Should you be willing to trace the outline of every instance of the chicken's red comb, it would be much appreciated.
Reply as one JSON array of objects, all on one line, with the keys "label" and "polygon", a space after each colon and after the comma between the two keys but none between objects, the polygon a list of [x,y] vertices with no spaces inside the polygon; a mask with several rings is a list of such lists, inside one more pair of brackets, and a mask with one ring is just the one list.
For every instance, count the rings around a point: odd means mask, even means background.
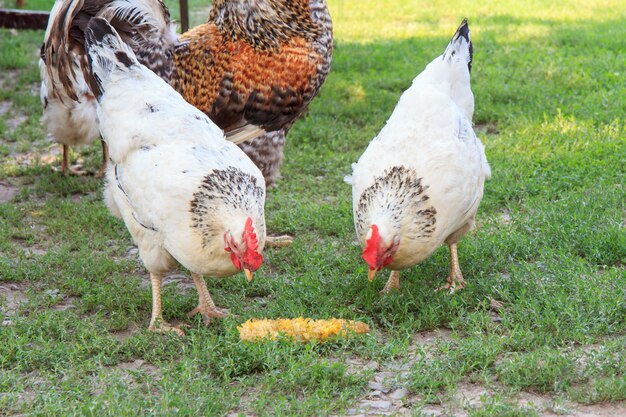
[{"label": "chicken's red comb", "polygon": [[362,257],[371,269],[377,269],[377,261],[380,243],[380,236],[377,225],[373,224],[371,228],[372,231],[370,239],[366,240],[366,245],[363,251]]},{"label": "chicken's red comb", "polygon": [[258,246],[258,240],[257,235],[254,230],[252,223],[252,219],[248,217],[244,226],[243,239],[246,245],[246,251],[243,258],[244,266],[251,271],[254,271],[259,268],[263,261],[263,256],[257,252]]},{"label": "chicken's red comb", "polygon": [[252,222],[252,218],[248,217],[245,224],[244,228],[243,237],[244,241],[246,244],[247,249],[256,251],[258,247],[258,239],[256,234]]}]

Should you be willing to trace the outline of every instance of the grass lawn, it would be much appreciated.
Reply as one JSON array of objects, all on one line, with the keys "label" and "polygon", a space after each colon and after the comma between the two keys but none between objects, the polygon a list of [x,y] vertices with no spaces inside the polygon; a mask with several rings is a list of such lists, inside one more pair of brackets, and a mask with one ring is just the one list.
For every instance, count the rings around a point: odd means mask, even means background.
[{"label": "grass lawn", "polygon": [[[183,415],[339,415],[388,413],[415,415],[523,416],[544,415],[626,416],[626,86],[626,9],[622,0],[504,1],[329,0],[334,21],[336,46],[331,73],[307,115],[289,132],[281,181],[269,191],[266,210],[269,231],[296,234],[293,247],[266,251],[264,264],[249,285],[243,275],[207,282],[216,303],[235,314],[204,328],[199,317],[186,318],[198,299],[187,271],[169,275],[163,294],[165,319],[190,324],[185,338],[147,332],[151,306],[149,279],[124,224],[109,215],[101,200],[101,182],[93,177],[64,177],[50,168],[60,163],[59,148],[46,138],[40,122],[38,51],[44,32],[0,30],[0,311],[0,415],[90,416]],[[401,93],[430,60],[441,53],[464,16],[469,18],[475,49],[472,83],[476,100],[475,123],[493,170],[478,217],[478,228],[459,244],[460,262],[469,287],[453,295],[433,292],[446,278],[450,261],[445,246],[425,262],[402,273],[401,291],[385,296],[378,295],[387,277],[383,274],[369,284],[353,228],[350,188],[342,179],[387,119]],[[297,345],[286,340],[252,344],[239,342],[236,326],[251,317],[340,317],[365,321],[374,329],[368,336]],[[73,157],[91,170],[99,168],[100,144],[74,149]],[[203,21],[208,6],[192,0],[194,23]],[[26,0],[28,8],[50,9],[52,0]]]}]

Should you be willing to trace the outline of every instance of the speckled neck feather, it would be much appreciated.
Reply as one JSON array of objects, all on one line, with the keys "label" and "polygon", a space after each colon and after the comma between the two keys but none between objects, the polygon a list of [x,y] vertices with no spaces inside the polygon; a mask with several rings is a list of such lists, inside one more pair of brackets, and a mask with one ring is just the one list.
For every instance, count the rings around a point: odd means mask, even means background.
[{"label": "speckled neck feather", "polygon": [[237,39],[243,39],[255,48],[264,49],[273,49],[278,47],[280,42],[295,37],[300,37],[312,42],[319,38],[323,32],[322,27],[312,19],[309,0],[242,0],[238,1],[220,0],[215,0],[208,21],[216,25],[225,36],[233,41]]},{"label": "speckled neck feather", "polygon": [[[257,184],[257,180],[253,176],[234,167],[230,167],[224,170],[215,170],[204,178],[200,187],[190,204],[190,210],[192,217],[192,225],[202,236],[203,246],[207,246],[225,232],[224,227],[213,221],[223,214],[219,211],[226,208],[240,212],[251,212],[254,202],[263,201],[264,197],[264,189]],[[258,215],[262,219],[262,212]]]},{"label": "speckled neck feather", "polygon": [[359,199],[355,220],[357,231],[360,236],[365,236],[375,217],[383,217],[399,230],[402,223],[409,219],[411,223],[408,230],[413,237],[428,237],[435,231],[436,209],[428,204],[429,197],[426,192],[429,186],[422,184],[422,178],[418,178],[415,171],[402,166],[395,166],[385,171],[383,175],[375,178],[374,184],[363,191]]}]

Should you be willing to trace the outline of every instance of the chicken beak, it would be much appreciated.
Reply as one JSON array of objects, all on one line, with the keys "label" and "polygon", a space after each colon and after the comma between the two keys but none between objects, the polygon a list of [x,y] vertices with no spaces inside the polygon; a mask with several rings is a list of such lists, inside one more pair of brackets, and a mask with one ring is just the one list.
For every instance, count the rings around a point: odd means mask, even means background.
[{"label": "chicken beak", "polygon": [[245,274],[248,281],[249,282],[251,282],[253,278],[253,272],[248,269],[244,269]]},{"label": "chicken beak", "polygon": [[368,279],[371,283],[372,282],[376,274],[377,270],[375,269],[369,269],[368,272]]}]

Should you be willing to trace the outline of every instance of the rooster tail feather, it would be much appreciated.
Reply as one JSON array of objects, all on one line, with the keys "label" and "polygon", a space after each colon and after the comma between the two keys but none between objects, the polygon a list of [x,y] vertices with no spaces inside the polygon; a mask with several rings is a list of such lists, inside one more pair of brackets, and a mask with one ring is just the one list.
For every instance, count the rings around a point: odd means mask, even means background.
[{"label": "rooster tail feather", "polygon": [[473,46],[471,40],[467,17],[466,19],[465,17],[461,24],[458,28],[447,47],[443,55],[443,60],[451,60],[459,56],[463,57],[467,63],[468,71],[471,72],[473,56]]},{"label": "rooster tail feather", "polygon": [[178,42],[174,24],[171,21],[169,11],[161,0],[113,0],[109,7],[103,9],[98,16],[106,18],[118,32],[124,41],[131,46],[139,61],[165,80],[169,82],[172,70],[172,59],[174,47]]},{"label": "rooster tail feather", "polygon": [[85,33],[85,46],[87,51],[89,64],[84,74],[85,78],[93,93],[98,99],[102,95],[104,84],[118,71],[126,72],[132,67],[140,64],[132,50],[127,44],[123,42],[116,30],[110,25],[106,19],[100,18],[92,18],[88,24]]},{"label": "rooster tail feather", "polygon": [[88,65],[84,43],[86,26],[93,17],[103,17],[109,21],[124,41],[132,47],[141,62],[167,81],[171,78],[173,48],[178,43],[174,25],[171,21],[169,11],[162,0],[57,0],[51,12],[41,53],[42,59],[46,66],[46,70],[50,78],[58,81],[51,84],[52,93],[62,100],[62,95],[57,90],[62,89],[71,100],[78,100],[76,86],[78,66],[84,74]]}]

